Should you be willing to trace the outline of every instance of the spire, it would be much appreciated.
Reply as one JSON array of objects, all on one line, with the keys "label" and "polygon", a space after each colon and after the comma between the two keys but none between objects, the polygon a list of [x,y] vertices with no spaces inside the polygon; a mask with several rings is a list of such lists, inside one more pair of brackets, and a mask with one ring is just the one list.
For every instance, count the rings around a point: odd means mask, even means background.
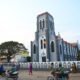
[{"label": "spire", "polygon": [[58,34],[58,38],[61,39],[61,36],[59,31]]}]

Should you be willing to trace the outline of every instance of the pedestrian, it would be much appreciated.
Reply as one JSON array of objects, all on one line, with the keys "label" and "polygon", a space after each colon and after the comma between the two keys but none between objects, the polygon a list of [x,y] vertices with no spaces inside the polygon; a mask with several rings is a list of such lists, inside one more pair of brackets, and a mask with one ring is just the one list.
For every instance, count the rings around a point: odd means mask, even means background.
[{"label": "pedestrian", "polygon": [[30,63],[29,66],[29,75],[32,75],[32,63]]},{"label": "pedestrian", "polygon": [[55,70],[54,65],[55,64],[51,63],[51,73],[54,77],[56,70],[56,68]]},{"label": "pedestrian", "polygon": [[3,64],[1,62],[0,67],[0,75],[1,75],[5,74],[5,70]]},{"label": "pedestrian", "polygon": [[75,63],[73,63],[71,67],[72,72],[75,73],[77,72],[77,67]]},{"label": "pedestrian", "polygon": [[16,64],[16,68],[18,72],[20,69],[20,64],[18,64],[20,63]]}]

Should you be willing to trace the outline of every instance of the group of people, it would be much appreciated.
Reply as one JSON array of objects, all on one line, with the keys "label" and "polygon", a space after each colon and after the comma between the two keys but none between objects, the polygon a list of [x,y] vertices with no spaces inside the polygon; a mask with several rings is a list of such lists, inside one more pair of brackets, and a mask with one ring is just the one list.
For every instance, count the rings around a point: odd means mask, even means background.
[{"label": "group of people", "polygon": [[[68,72],[67,74],[63,73],[65,72],[65,70],[61,63],[60,63],[58,68],[54,68],[53,66],[55,65],[52,63],[51,64],[51,73],[54,77],[56,75],[54,74],[58,74],[58,77],[61,78],[64,76],[66,76],[68,79]],[[16,66],[14,63],[10,71],[10,72],[14,72],[18,70],[19,70],[20,66],[21,65]],[[3,64],[0,64],[0,75],[2,75],[6,73],[6,69],[5,71]],[[77,68],[75,63],[73,63],[71,69],[72,72],[76,72],[77,70]],[[29,66],[29,75],[32,75],[32,71],[33,67],[32,69],[32,63],[30,63]],[[58,72],[60,73],[56,73],[57,72]]]},{"label": "group of people", "polygon": [[5,69],[3,65],[4,64],[0,64],[0,75],[3,75],[8,74],[9,71],[12,72],[18,71],[17,70],[17,69],[15,65],[14,64],[10,70],[6,70]]},{"label": "group of people", "polygon": [[[12,72],[18,71],[20,67],[20,65],[17,65],[13,64],[11,69],[6,71],[3,65],[4,64],[0,64],[0,75],[2,75],[9,71]],[[32,63],[30,63],[29,66],[29,75],[32,75]]]},{"label": "group of people", "polygon": [[53,63],[51,63],[51,73],[53,76],[57,76],[59,78],[66,77],[68,80],[69,76],[68,78],[69,72],[77,73],[75,72],[77,72],[77,68],[75,63],[73,63],[70,69],[70,70],[67,71],[62,65],[61,63],[60,63],[58,68],[54,68],[53,65]]}]

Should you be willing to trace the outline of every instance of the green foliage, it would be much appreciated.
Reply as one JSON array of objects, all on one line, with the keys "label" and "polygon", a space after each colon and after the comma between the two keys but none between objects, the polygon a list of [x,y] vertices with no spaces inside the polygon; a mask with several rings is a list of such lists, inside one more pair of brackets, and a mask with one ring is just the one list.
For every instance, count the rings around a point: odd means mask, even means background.
[{"label": "green foliage", "polygon": [[29,55],[27,58],[27,62],[31,62],[31,57]]},{"label": "green foliage", "polygon": [[9,42],[5,42],[0,45],[0,55],[4,55],[8,57],[6,58],[9,59],[8,61],[9,61],[11,57],[12,55],[17,53],[22,49],[26,50],[25,46],[21,43],[20,43],[13,41],[7,41]]}]

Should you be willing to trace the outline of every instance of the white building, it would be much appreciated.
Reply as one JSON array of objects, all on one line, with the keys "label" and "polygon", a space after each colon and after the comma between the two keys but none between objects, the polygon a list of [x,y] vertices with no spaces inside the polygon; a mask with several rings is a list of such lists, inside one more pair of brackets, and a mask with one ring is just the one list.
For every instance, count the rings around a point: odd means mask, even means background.
[{"label": "white building", "polygon": [[44,12],[46,13],[43,13],[37,16],[37,30],[35,34],[35,40],[31,42],[31,53],[32,61],[40,62],[53,61],[66,61],[73,60],[77,60],[77,43],[72,43],[74,44],[68,43],[69,42],[63,40],[60,35],[59,33],[58,36],[56,36],[54,26],[54,19],[48,12]]}]

